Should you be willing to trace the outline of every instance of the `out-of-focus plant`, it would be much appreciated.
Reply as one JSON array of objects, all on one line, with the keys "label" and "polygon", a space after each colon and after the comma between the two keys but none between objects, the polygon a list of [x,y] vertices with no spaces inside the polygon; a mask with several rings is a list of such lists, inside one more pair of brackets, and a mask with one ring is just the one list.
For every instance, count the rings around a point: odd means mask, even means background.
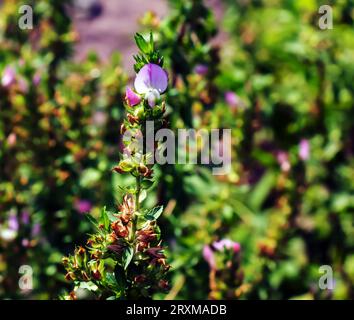
[{"label": "out-of-focus plant", "polygon": [[243,273],[240,267],[240,244],[229,239],[221,239],[221,240],[213,242],[211,246],[205,245],[203,249],[203,257],[208,264],[210,269],[209,278],[209,286],[210,288],[209,299],[232,299],[239,296],[247,289],[247,285],[242,286],[243,277]]},{"label": "out-of-focus plant", "polygon": [[[89,238],[87,250],[82,247],[77,248],[74,255],[62,259],[67,270],[66,279],[74,281],[77,289],[88,289],[101,299],[119,299],[124,298],[133,299],[150,298],[155,291],[168,291],[168,282],[163,278],[169,268],[160,239],[160,230],[156,221],[162,213],[163,207],[159,206],[151,209],[142,209],[141,204],[145,198],[147,190],[153,183],[152,178],[153,170],[149,158],[154,156],[158,146],[154,145],[152,151],[148,152],[144,146],[147,123],[153,123],[156,130],[164,124],[165,103],[162,99],[161,94],[165,93],[168,85],[168,77],[166,72],[163,68],[163,57],[154,49],[153,36],[147,41],[139,34],[135,34],[135,41],[141,52],[135,56],[136,63],[133,67],[137,73],[134,83],[135,91],[127,87],[125,100],[126,104],[127,116],[121,127],[121,132],[127,139],[123,140],[124,145],[123,156],[119,164],[112,170],[120,174],[130,174],[135,180],[135,184],[130,187],[121,187],[125,194],[117,212],[109,212],[103,208],[99,221],[93,221],[98,232]],[[65,298],[72,299],[78,295],[73,291]]]},{"label": "out-of-focus plant", "polygon": [[[100,210],[92,204],[97,200],[113,202],[110,183],[102,184],[101,179],[109,178],[107,171],[117,159],[114,151],[119,141],[116,133],[119,127],[121,115],[121,96],[126,79],[121,69],[119,56],[113,56],[109,65],[103,66],[93,53],[80,64],[65,61],[77,36],[72,30],[66,12],[66,2],[35,1],[31,2],[35,17],[33,30],[22,30],[17,27],[18,11],[21,1],[7,1],[2,5],[0,27],[1,49],[0,73],[1,77],[0,92],[0,212],[0,296],[11,298],[27,296],[45,298],[58,296],[58,292],[65,284],[61,276],[56,276],[60,265],[62,253],[68,251],[73,241],[83,241],[90,228],[83,215],[90,211],[94,213]],[[33,291],[21,292],[18,283],[20,265],[30,265],[33,270]]]}]

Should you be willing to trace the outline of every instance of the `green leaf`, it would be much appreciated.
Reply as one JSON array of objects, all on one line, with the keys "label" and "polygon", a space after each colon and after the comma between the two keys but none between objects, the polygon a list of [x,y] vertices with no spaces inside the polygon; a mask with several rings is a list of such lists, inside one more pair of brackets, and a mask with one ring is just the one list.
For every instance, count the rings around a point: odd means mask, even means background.
[{"label": "green leaf", "polygon": [[134,35],[135,41],[138,47],[143,53],[148,54],[150,49],[150,47],[149,43],[147,43],[142,35],[138,33],[136,33],[135,37]]},{"label": "green leaf", "polygon": [[114,269],[114,275],[118,289],[124,289],[126,285],[126,278],[124,270],[119,264],[116,264],[115,268]]},{"label": "green leaf", "polygon": [[139,199],[139,203],[143,202],[145,199],[147,195],[146,189],[145,191],[144,189],[140,192]]},{"label": "green leaf", "polygon": [[154,44],[152,31],[150,31],[150,40],[149,38],[150,42],[149,40],[150,44],[149,42],[150,48],[149,47],[151,53],[152,52],[154,51]]},{"label": "green leaf", "polygon": [[272,172],[267,172],[258,183],[251,193],[249,197],[249,203],[251,207],[255,210],[259,210],[264,202],[267,198],[275,184],[276,180],[276,175]]},{"label": "green leaf", "polygon": [[124,250],[122,258],[123,259],[124,269],[125,270],[127,269],[129,265],[132,260],[134,253],[134,251],[132,247],[128,247]]},{"label": "green leaf", "polygon": [[87,290],[95,292],[98,288],[93,282],[89,281],[90,282],[80,282],[79,288],[82,289],[87,289]]},{"label": "green leaf", "polygon": [[106,283],[109,287],[114,288],[118,287],[117,286],[117,282],[116,280],[115,273],[107,273],[106,276]]},{"label": "green leaf", "polygon": [[89,214],[88,214],[84,216],[88,219],[91,224],[93,224],[96,228],[97,226],[97,221],[94,217]]},{"label": "green leaf", "polygon": [[152,186],[154,182],[150,180],[143,180],[141,183],[141,187],[144,189],[148,189]]},{"label": "green leaf", "polygon": [[163,206],[159,206],[152,209],[145,214],[145,218],[148,220],[157,220],[159,218],[163,211]]},{"label": "green leaf", "polygon": [[120,160],[119,167],[125,172],[129,172],[133,170],[134,168],[134,164],[130,159],[126,159],[121,161]]},{"label": "green leaf", "polygon": [[114,222],[118,220],[118,218],[115,214],[115,213],[110,211],[106,211],[106,213],[108,217],[110,222]]},{"label": "green leaf", "polygon": [[105,205],[102,209],[100,219],[100,224],[103,224],[104,227],[107,231],[109,228],[110,223],[109,219],[106,209]]}]

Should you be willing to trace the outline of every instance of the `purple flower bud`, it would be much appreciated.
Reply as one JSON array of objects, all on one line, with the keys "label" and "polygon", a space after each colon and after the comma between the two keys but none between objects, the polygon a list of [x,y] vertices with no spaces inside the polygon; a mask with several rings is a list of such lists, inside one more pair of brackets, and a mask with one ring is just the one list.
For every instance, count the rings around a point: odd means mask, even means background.
[{"label": "purple flower bud", "polygon": [[101,111],[97,111],[93,114],[92,119],[93,123],[98,126],[103,126],[107,121],[107,116],[105,112]]},{"label": "purple flower bud", "polygon": [[199,64],[195,66],[194,71],[197,74],[204,76],[207,74],[209,69],[208,66],[201,64]]},{"label": "purple flower bud", "polygon": [[290,162],[289,161],[288,153],[284,151],[279,151],[277,154],[277,160],[280,166],[282,171],[287,172],[290,170],[291,166]]},{"label": "purple flower bud", "polygon": [[33,77],[32,81],[34,86],[38,86],[40,84],[41,80],[41,76],[40,72],[36,72]]},{"label": "purple flower bud", "polygon": [[32,229],[31,233],[32,237],[35,237],[39,235],[41,231],[41,225],[39,223],[35,223],[32,228]]},{"label": "purple flower bud", "polygon": [[4,69],[2,76],[1,83],[3,87],[7,88],[9,87],[15,82],[16,78],[16,73],[14,69],[12,67],[8,66]]},{"label": "purple flower bud", "polygon": [[30,242],[27,238],[23,238],[25,239],[22,239],[21,243],[23,247],[29,247],[30,246]]},{"label": "purple flower bud", "polygon": [[92,205],[90,201],[82,199],[78,199],[80,200],[76,200],[74,206],[77,211],[82,214],[84,213],[88,213],[92,208]]},{"label": "purple flower bud", "polygon": [[17,137],[15,133],[12,132],[12,134],[11,132],[7,138],[7,143],[10,145],[8,146],[13,146],[15,145],[17,141]]},{"label": "purple flower bud", "polygon": [[156,103],[159,98],[160,94],[164,93],[167,88],[168,84],[168,76],[165,70],[159,66],[155,64],[149,63],[142,68],[138,73],[135,80],[134,85],[136,90],[138,94],[143,94],[148,101],[150,106],[153,107]]},{"label": "purple flower bud", "polygon": [[240,99],[235,93],[231,91],[227,91],[225,94],[225,99],[226,103],[230,106],[230,108],[234,110],[239,106],[241,105],[241,101]]},{"label": "purple flower bud", "polygon": [[18,219],[16,214],[12,213],[13,214],[10,214],[8,221],[8,227],[9,229],[14,231],[18,231],[19,227],[19,224]]},{"label": "purple flower bud", "polygon": [[130,106],[134,106],[140,103],[141,99],[141,97],[134,92],[130,87],[127,87],[126,89],[126,93],[125,97],[126,103]]},{"label": "purple flower bud", "polygon": [[21,216],[21,220],[22,224],[26,225],[29,224],[30,220],[30,214],[27,210],[23,210],[25,211],[22,211]]},{"label": "purple flower bud", "polygon": [[232,249],[234,253],[238,253],[239,252],[241,248],[240,244],[229,239],[221,239],[223,240],[213,242],[212,246],[218,251],[222,251],[226,248],[227,249]]},{"label": "purple flower bud", "polygon": [[18,86],[21,92],[23,93],[27,93],[28,91],[28,84],[27,80],[26,80],[23,78],[19,78],[18,82]]},{"label": "purple flower bud", "polygon": [[211,269],[215,269],[216,268],[216,264],[214,254],[212,250],[209,245],[204,245],[202,254],[204,259],[209,265],[209,266]]},{"label": "purple flower bud", "polygon": [[308,140],[307,139],[303,139],[300,141],[299,148],[299,156],[301,160],[305,161],[309,159],[310,155],[310,145]]}]

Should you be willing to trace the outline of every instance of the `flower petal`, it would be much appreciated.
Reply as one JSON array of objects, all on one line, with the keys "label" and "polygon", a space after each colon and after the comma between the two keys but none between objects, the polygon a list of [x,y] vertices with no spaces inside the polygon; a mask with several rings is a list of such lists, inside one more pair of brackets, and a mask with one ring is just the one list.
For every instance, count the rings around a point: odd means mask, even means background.
[{"label": "flower petal", "polygon": [[134,106],[140,103],[141,99],[141,97],[136,94],[131,88],[127,87],[126,89],[126,93],[125,98],[126,101],[129,106]]},{"label": "flower petal", "polygon": [[202,253],[204,260],[208,263],[210,268],[213,269],[215,269],[216,265],[214,254],[212,250],[209,245],[204,245]]},{"label": "flower petal", "polygon": [[150,89],[156,89],[159,93],[163,93],[167,89],[168,83],[168,78],[167,74],[164,69],[159,66],[155,64],[149,63],[142,68],[138,73],[136,77],[134,85],[136,90],[139,94],[143,94],[147,93]]},{"label": "flower petal", "polygon": [[159,90],[154,89],[152,90],[151,90],[145,95],[145,99],[147,100],[150,107],[153,108],[156,104],[156,102],[160,99],[160,95],[158,91]]},{"label": "flower petal", "polygon": [[239,243],[233,241],[229,239],[221,239],[223,240],[215,241],[212,243],[213,247],[218,251],[222,251],[225,249],[223,248],[229,249],[233,249],[233,250],[235,253],[240,251],[241,248]]},{"label": "flower petal", "polygon": [[14,82],[15,80],[16,74],[15,70],[11,67],[7,66],[4,71],[2,76],[1,83],[3,87],[7,87],[11,86]]}]

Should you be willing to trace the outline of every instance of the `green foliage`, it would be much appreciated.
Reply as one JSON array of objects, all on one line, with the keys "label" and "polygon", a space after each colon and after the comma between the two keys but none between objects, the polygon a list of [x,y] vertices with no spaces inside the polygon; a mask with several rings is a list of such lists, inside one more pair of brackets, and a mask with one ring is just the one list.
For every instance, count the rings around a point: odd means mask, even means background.
[{"label": "green foliage", "polygon": [[[123,115],[122,91],[127,81],[117,54],[104,66],[93,53],[78,65],[69,59],[76,36],[64,9],[65,1],[35,1],[36,28],[31,32],[17,29],[17,1],[6,1],[0,13],[0,76],[8,65],[15,70],[15,81],[7,88],[0,86],[0,295],[5,298],[83,298],[116,299],[141,297],[161,299],[353,299],[353,227],[354,157],[353,98],[354,44],[352,1],[332,1],[334,21],[332,30],[318,29],[318,9],[323,1],[223,1],[223,18],[216,23],[211,10],[200,0],[170,0],[170,13],[161,22],[155,14],[147,13],[143,20],[142,32],[135,37],[139,51],[134,68],[137,73],[148,61],[164,66],[169,74],[170,81],[165,103],[152,110],[144,104],[126,112],[139,119],[161,119],[162,115],[173,130],[181,128],[232,128],[232,170],[226,176],[213,176],[209,166],[179,165],[154,166],[154,178],[142,178],[139,173],[148,171],[137,162],[118,158],[119,124],[130,125]],[[152,255],[135,250],[128,237],[112,243],[112,234],[126,232],[121,226],[122,209],[115,207],[117,193],[129,194],[139,206],[143,198],[144,209],[138,209],[136,229],[152,228],[155,237],[153,245],[159,247],[161,227],[169,263],[172,267],[168,274],[172,289],[169,294],[157,293],[167,289],[164,268],[151,268]],[[33,267],[34,291],[22,293],[18,287],[18,267],[24,263]],[[319,267],[324,264],[332,266],[336,285],[333,291],[318,289]],[[241,249],[237,256],[227,249],[218,252],[213,243],[224,238],[239,242]],[[63,261],[68,269],[66,278],[76,285],[69,295],[63,293],[70,288],[62,276],[61,257],[73,250],[74,254]],[[204,246],[210,246],[216,260],[216,267],[210,267],[203,257]],[[108,172],[118,162],[123,175]],[[309,147],[308,154],[301,154],[304,140]],[[88,240],[87,247],[73,247]],[[219,30],[221,42],[213,38]],[[14,228],[14,217],[19,223],[19,229]],[[234,93],[233,99],[227,98],[227,93]],[[162,255],[158,247],[153,254]]]}]

